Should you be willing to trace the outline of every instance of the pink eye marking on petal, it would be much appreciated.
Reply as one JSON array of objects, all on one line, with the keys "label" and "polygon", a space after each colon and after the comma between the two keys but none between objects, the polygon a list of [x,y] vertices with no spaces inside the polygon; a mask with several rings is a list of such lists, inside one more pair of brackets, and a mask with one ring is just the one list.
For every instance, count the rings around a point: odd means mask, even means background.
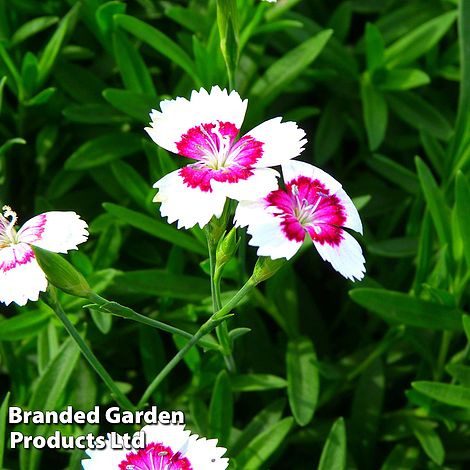
[{"label": "pink eye marking on petal", "polygon": [[263,143],[248,135],[244,136],[235,142],[239,130],[233,123],[217,121],[213,123],[204,124],[191,128],[176,145],[180,154],[184,156],[198,160],[198,162],[182,168],[179,173],[186,185],[192,188],[199,188],[205,192],[212,192],[210,181],[214,180],[220,182],[236,183],[241,180],[247,179],[253,175],[252,171],[255,163],[260,159],[263,153]]},{"label": "pink eye marking on petal", "polygon": [[286,185],[286,190],[279,189],[270,193],[266,198],[267,205],[276,208],[275,215],[281,218],[282,230],[288,239],[300,242],[304,240],[305,232],[308,232],[313,240],[322,244],[327,243],[333,246],[339,245],[342,239],[342,228],[346,220],[346,210],[336,195],[330,195],[329,191],[321,181],[303,176],[300,176]]},{"label": "pink eye marking on petal", "polygon": [[165,446],[161,443],[151,443],[147,445],[145,449],[141,449],[136,452],[131,452],[126,455],[126,459],[119,464],[119,470],[149,470],[153,469],[170,470],[193,470],[193,467],[187,458],[183,458],[179,452],[174,453],[170,448]]},{"label": "pink eye marking on petal", "polygon": [[31,262],[35,257],[34,252],[28,246],[28,250],[23,251],[17,258],[17,251],[13,249],[13,260],[9,261],[8,263],[4,261],[0,263],[0,272],[6,273],[7,272],[18,267],[19,266],[27,264]]}]

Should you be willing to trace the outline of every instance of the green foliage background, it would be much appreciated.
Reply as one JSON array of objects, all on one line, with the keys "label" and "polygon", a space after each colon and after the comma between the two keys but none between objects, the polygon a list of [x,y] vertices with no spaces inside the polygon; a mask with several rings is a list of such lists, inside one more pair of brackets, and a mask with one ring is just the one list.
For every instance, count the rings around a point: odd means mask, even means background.
[{"label": "green foliage background", "polygon": [[[149,113],[162,99],[188,95],[193,88],[231,85],[249,100],[245,130],[272,116],[295,120],[306,130],[309,143],[300,158],[322,167],[340,180],[359,208],[365,226],[364,245],[368,275],[363,282],[351,285],[324,263],[311,246],[252,294],[229,322],[238,372],[228,375],[220,352],[193,349],[151,398],[162,409],[183,409],[190,429],[227,446],[233,469],[465,469],[469,461],[470,387],[468,293],[470,250],[470,0],[376,0],[320,1],[279,0],[277,4],[247,0],[192,1],[0,0],[0,202],[13,206],[22,221],[45,210],[75,210],[90,224],[90,241],[68,257],[97,291],[151,317],[193,332],[211,312],[207,254],[202,230],[179,231],[160,217],[151,184],[184,162],[157,147],[143,131]],[[0,384],[6,393],[0,415],[0,465],[7,469],[78,468],[82,452],[9,451],[5,429],[7,402],[29,409],[60,409],[69,404],[79,409],[115,403],[47,305],[40,302],[0,310]],[[60,297],[67,314],[112,376],[135,403],[148,384],[184,342],[178,337],[85,308],[85,302],[64,294]],[[223,285],[224,299],[237,289],[254,264],[255,252],[250,247],[226,269]],[[76,425],[59,428],[66,434],[103,433],[110,429]],[[49,435],[56,427],[25,427],[24,432]]]}]

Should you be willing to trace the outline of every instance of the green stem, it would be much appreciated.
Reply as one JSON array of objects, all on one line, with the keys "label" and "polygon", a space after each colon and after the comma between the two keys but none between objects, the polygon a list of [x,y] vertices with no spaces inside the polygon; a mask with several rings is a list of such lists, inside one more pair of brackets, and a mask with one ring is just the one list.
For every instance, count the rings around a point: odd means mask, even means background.
[{"label": "green stem", "polygon": [[440,380],[444,372],[445,365],[450,345],[453,335],[451,331],[444,331],[442,334],[441,343],[435,372],[434,377],[435,380],[438,381]]},{"label": "green stem", "polygon": [[[88,297],[88,299],[98,305],[102,311],[124,318],[132,320],[172,334],[178,335],[190,339],[194,338],[192,334],[188,332],[151,318],[142,315],[127,307],[121,305],[116,302],[109,301],[95,293],[92,292]],[[210,349],[220,349],[213,341],[201,340],[201,346]]]},{"label": "green stem", "polygon": [[85,342],[74,326],[68,318],[58,300],[48,293],[44,297],[47,303],[51,306],[69,334],[75,341],[83,355],[107,386],[118,404],[123,408],[127,410],[131,410],[135,409],[134,405],[131,402],[122,392]]},{"label": "green stem", "polygon": [[[212,239],[211,234],[207,232],[207,238],[210,266],[210,282],[211,286],[212,308],[214,314],[222,308],[220,288],[221,275],[221,271],[216,269],[216,259],[217,245],[216,241]],[[227,368],[232,374],[235,370],[235,362],[232,353],[228,327],[225,321],[218,326],[216,328],[216,333],[222,347],[222,351]]]},{"label": "green stem", "polygon": [[184,357],[189,350],[196,344],[199,342],[202,337],[212,332],[220,322],[225,321],[228,317],[232,309],[236,307],[241,300],[256,286],[256,281],[251,277],[244,285],[229,301],[225,306],[211,316],[207,322],[202,325],[193,337],[174,357],[161,371],[147,388],[138,404],[138,408],[143,407],[147,402],[150,397],[160,384]]}]

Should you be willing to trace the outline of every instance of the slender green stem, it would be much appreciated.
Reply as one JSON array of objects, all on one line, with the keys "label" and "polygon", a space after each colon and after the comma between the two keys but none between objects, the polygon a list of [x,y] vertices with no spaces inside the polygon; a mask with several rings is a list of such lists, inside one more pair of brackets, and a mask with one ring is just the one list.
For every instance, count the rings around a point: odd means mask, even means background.
[{"label": "slender green stem", "polygon": [[119,388],[88,346],[69,319],[68,318],[57,298],[53,298],[50,294],[46,294],[44,297],[47,303],[51,306],[69,334],[73,338],[83,355],[107,386],[118,404],[123,408],[127,410],[131,410],[135,409],[134,405],[131,402],[123,393]]},{"label": "slender green stem", "polygon": [[225,321],[228,317],[232,309],[237,306],[240,301],[256,286],[256,281],[251,277],[244,285],[229,301],[225,306],[211,316],[209,320],[201,326],[197,332],[193,337],[174,357],[161,371],[147,388],[138,404],[138,408],[139,408],[145,405],[152,394],[161,383],[183,358],[192,347],[199,342],[202,337],[210,333],[220,322]]},{"label": "slender green stem", "polygon": [[[192,334],[188,332],[151,318],[142,315],[127,307],[121,305],[116,302],[109,301],[95,293],[91,293],[88,298],[91,301],[98,305],[102,311],[147,325],[166,332],[184,337],[190,339],[194,338]],[[220,349],[213,341],[201,340],[201,346],[211,349]]]},{"label": "slender green stem", "polygon": [[439,382],[444,372],[445,365],[449,349],[453,334],[451,331],[444,331],[442,334],[441,343],[437,363],[436,369],[434,375],[434,379]]},{"label": "slender green stem", "polygon": [[[216,272],[216,257],[217,247],[216,243],[212,238],[210,233],[207,233],[207,237],[210,266],[210,278],[213,313],[215,313],[222,308],[220,289],[221,274],[220,270]],[[228,328],[226,322],[222,322],[216,329],[216,333],[222,348],[224,359],[228,370],[231,372],[235,372],[235,362],[232,354],[231,345]]]}]

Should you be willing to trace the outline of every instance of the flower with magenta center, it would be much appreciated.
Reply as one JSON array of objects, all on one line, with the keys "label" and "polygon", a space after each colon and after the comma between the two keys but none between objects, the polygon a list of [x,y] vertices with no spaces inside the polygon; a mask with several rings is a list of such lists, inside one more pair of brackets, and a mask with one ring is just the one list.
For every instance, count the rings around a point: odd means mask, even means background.
[{"label": "flower with magenta center", "polygon": [[159,424],[145,426],[140,432],[145,435],[145,449],[112,449],[108,439],[106,448],[99,450],[86,450],[90,458],[82,460],[82,465],[85,470],[101,470],[106,469],[127,470],[225,470],[228,465],[228,458],[221,458],[227,449],[217,446],[217,440],[208,440],[195,434],[191,435],[190,431],[184,430],[184,425],[167,425]]},{"label": "flower with magenta center", "polygon": [[259,247],[257,253],[261,256],[268,256],[274,259],[283,258],[290,259],[299,249],[308,233],[321,257],[332,264],[333,268],[351,280],[363,278],[365,271],[365,262],[360,245],[344,228],[349,228],[362,234],[362,224],[357,210],[349,197],[342,188],[340,183],[322,170],[304,162],[293,161],[282,165],[285,189],[279,188],[266,194],[256,201],[243,201],[239,203],[235,215],[236,224],[243,227],[248,226],[247,232],[253,237],[248,244]]},{"label": "flower with magenta center", "polygon": [[213,216],[219,218],[222,214],[226,199],[245,200],[254,200],[277,187],[278,172],[270,167],[287,162],[300,154],[306,141],[304,131],[292,122],[281,122],[281,118],[274,118],[259,125],[243,136],[239,137],[247,106],[247,100],[243,100],[235,90],[230,93],[215,86],[209,93],[204,89],[192,92],[190,100],[181,97],[161,102],[161,111],[152,110],[150,127],[145,128],[154,141],[164,149],[196,161],[166,175],[153,185],[159,190],[154,200],[161,203],[160,213],[171,223],[178,221],[178,228],[189,228],[198,223],[202,229]]},{"label": "flower with magenta center", "polygon": [[88,236],[87,225],[75,212],[61,212],[57,211],[43,213],[27,221],[17,233],[16,229],[17,215],[9,206],[3,206],[3,215],[0,213],[0,301],[8,305],[13,301],[19,305],[25,305],[28,300],[38,300],[40,292],[46,291],[47,281],[45,274],[39,266],[31,246],[34,245],[47,250],[63,254],[72,249],[77,249],[77,245],[86,241]]}]

